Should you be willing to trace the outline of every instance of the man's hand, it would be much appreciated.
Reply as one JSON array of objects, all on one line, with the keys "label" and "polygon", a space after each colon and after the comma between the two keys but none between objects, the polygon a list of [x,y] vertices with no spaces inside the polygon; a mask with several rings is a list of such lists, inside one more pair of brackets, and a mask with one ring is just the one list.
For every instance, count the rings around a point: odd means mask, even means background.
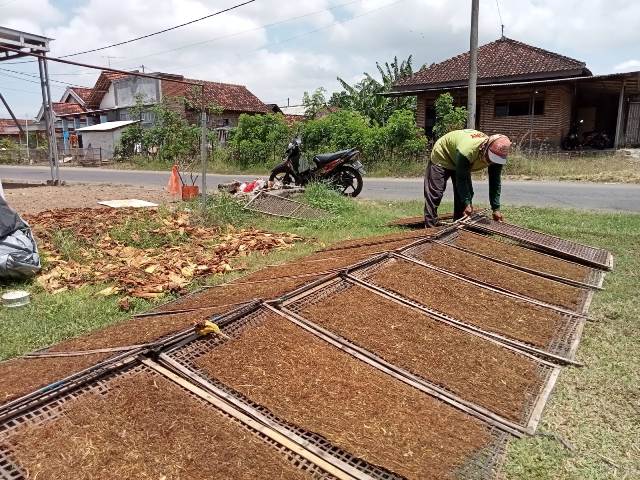
[{"label": "man's hand", "polygon": [[494,221],[503,222],[503,216],[500,211],[500,210],[497,210],[493,211],[493,219]]},{"label": "man's hand", "polygon": [[464,216],[469,216],[473,214],[474,210],[473,206],[470,204],[466,206],[463,212]]}]

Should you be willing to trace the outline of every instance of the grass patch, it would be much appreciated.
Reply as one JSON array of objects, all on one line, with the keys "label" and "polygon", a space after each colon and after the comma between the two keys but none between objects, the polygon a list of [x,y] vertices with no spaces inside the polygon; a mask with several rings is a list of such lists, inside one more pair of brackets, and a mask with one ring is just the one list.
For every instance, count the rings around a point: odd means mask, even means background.
[{"label": "grass patch", "polygon": [[[583,181],[596,182],[627,183],[640,183],[640,160],[618,155],[551,155],[529,156],[519,153],[510,156],[503,171],[504,175],[513,179],[530,180]],[[486,171],[481,175],[486,177]]]},{"label": "grass patch", "polygon": [[126,246],[143,249],[152,248],[156,248],[183,243],[187,240],[186,236],[165,228],[162,220],[163,212],[159,211],[157,215],[141,216],[127,218],[121,223],[111,228],[108,233],[110,237]]},{"label": "grass patch", "polygon": [[52,233],[51,238],[51,242],[60,254],[63,260],[68,261],[82,261],[85,257],[84,252],[86,251],[87,247],[86,243],[76,237],[72,231],[66,229],[62,229]]},{"label": "grass patch", "polygon": [[615,270],[606,276],[605,291],[595,294],[590,313],[597,322],[587,323],[578,355],[579,359],[587,365],[583,368],[565,368],[544,413],[539,432],[553,433],[572,444],[576,451],[569,450],[551,436],[538,436],[512,442],[504,472],[507,479],[569,479],[582,480],[640,478],[640,358],[638,344],[640,336],[640,305],[637,300],[638,273],[640,269],[640,215],[578,213],[555,209],[518,208],[506,210],[513,221],[528,227],[610,250],[614,253]]},{"label": "grass patch", "polygon": [[207,205],[206,209],[202,209],[202,201],[197,199],[189,203],[187,208],[191,209],[195,214],[194,218],[202,224],[208,226],[215,226],[224,227],[230,225],[237,227],[241,227],[247,225],[254,216],[250,211],[243,209],[247,201],[238,199],[227,193],[221,192],[215,195],[211,195],[207,196]]}]

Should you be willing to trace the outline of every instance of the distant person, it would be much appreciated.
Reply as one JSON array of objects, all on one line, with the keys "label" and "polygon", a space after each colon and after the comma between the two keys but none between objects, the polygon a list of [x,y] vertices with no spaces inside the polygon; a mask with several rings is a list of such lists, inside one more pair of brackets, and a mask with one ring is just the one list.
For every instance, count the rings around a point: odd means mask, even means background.
[{"label": "distant person", "polygon": [[451,178],[454,192],[454,220],[473,214],[473,191],[471,172],[487,168],[489,180],[489,198],[494,220],[502,221],[503,217],[500,211],[501,177],[502,167],[505,163],[512,143],[507,136],[498,134],[490,136],[476,130],[466,129],[449,132],[436,141],[425,173],[424,186],[425,205],[424,214],[426,227],[434,227],[437,222],[437,210],[443,197],[448,179]]}]

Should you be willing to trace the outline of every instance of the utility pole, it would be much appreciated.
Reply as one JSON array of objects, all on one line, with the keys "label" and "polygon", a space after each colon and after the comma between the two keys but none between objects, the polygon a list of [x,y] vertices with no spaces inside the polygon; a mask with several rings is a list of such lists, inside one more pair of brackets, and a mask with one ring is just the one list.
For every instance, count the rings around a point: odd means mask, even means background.
[{"label": "utility pole", "polygon": [[470,38],[470,54],[469,73],[468,96],[467,113],[468,111],[467,128],[474,129],[476,125],[476,93],[477,81],[478,59],[478,29],[479,7],[479,0],[472,0]]},{"label": "utility pole", "polygon": [[207,116],[205,106],[205,85],[203,84],[201,88],[201,151],[202,173],[201,183],[202,193],[201,191],[203,212],[206,210],[207,194],[207,184],[206,182],[208,154],[207,149],[207,124],[206,126]]},{"label": "utility pole", "polygon": [[25,126],[26,136],[25,134],[26,141],[26,145],[27,161],[28,159],[30,166],[32,163],[30,157],[29,144],[29,140],[28,119],[28,114],[25,114]]}]

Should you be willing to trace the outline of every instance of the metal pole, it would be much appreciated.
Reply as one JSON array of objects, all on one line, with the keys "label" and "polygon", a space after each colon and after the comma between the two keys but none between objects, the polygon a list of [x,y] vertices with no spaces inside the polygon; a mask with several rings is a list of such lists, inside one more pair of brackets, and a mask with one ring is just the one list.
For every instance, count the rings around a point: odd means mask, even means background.
[{"label": "metal pole", "polygon": [[59,167],[59,162],[57,145],[57,141],[55,133],[55,116],[53,111],[49,81],[48,66],[46,58],[43,60],[45,79],[44,77],[45,84],[47,91],[48,102],[50,111],[51,121],[51,130],[52,134],[51,136],[53,152],[53,157],[55,168],[55,183],[58,184],[60,183]]},{"label": "metal pole", "polygon": [[47,100],[45,84],[44,78],[44,74],[43,61],[41,57],[38,57],[38,64],[39,68],[41,85],[41,89],[43,101],[42,108],[43,106],[43,116],[45,120],[45,124],[47,132],[47,136],[49,137],[48,148],[48,155],[51,172],[51,176],[52,182],[55,182],[55,178],[53,161],[51,135],[51,122],[49,104]]},{"label": "metal pole", "polygon": [[478,28],[479,6],[479,0],[472,0],[470,37],[470,53],[469,74],[468,97],[467,112],[468,110],[467,128],[474,129],[476,126],[476,97],[478,57]]},{"label": "metal pole", "polygon": [[29,162],[30,165],[31,163],[29,147],[29,137],[28,122],[27,115],[25,115],[25,121],[26,139],[27,159]]},{"label": "metal pole", "polygon": [[535,98],[535,91],[532,91],[531,96],[530,103],[531,101],[530,108],[530,126],[529,147],[530,153],[532,152],[533,132],[534,120]]},{"label": "metal pole", "polygon": [[20,135],[24,134],[22,127],[13,112],[9,105],[2,94],[1,92],[0,95],[0,99],[4,105],[10,115],[14,121],[14,122],[18,128],[20,133]]},{"label": "metal pole", "polygon": [[201,191],[203,211],[206,207],[207,191],[206,177],[207,173],[207,128],[206,124],[207,118],[205,108],[205,87],[203,83],[201,87],[201,96],[202,94],[201,103],[201,151],[202,173],[201,185],[202,193]]}]

